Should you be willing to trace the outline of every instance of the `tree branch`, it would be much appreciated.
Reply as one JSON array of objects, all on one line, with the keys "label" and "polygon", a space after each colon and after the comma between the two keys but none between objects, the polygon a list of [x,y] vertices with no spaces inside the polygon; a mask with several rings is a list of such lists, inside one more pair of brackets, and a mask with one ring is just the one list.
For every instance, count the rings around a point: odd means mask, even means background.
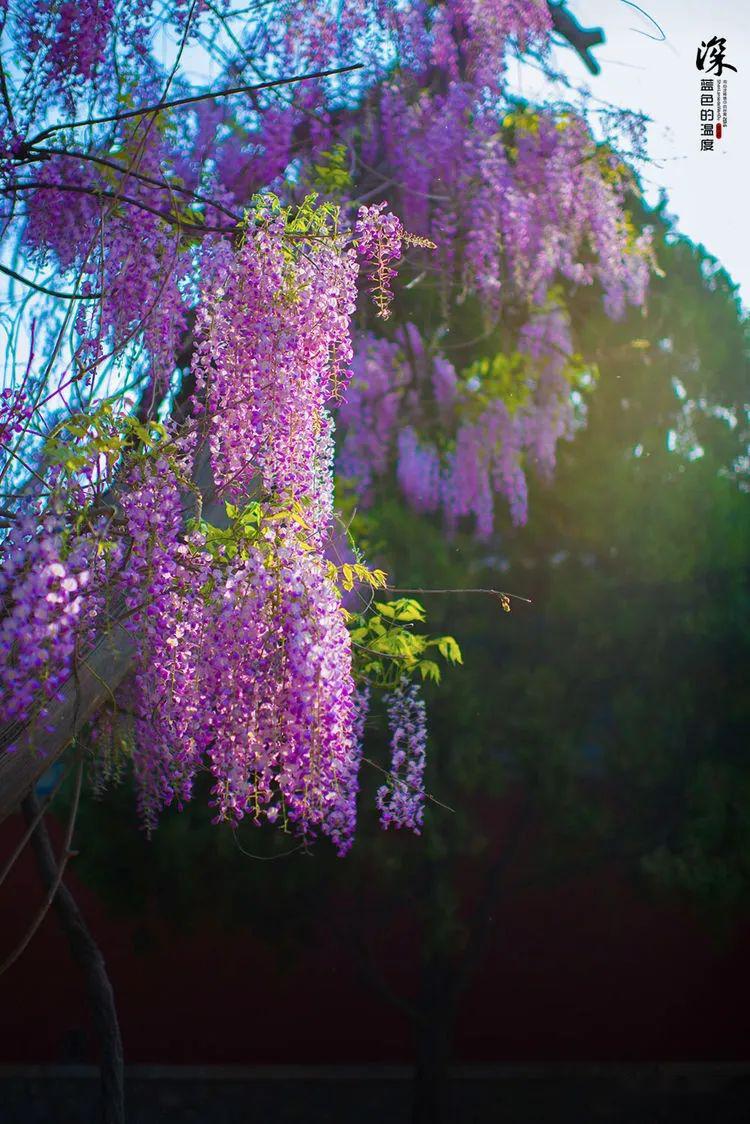
[{"label": "tree branch", "polygon": [[84,294],[68,293],[48,288],[47,286],[37,283],[25,277],[6,266],[0,264],[0,271],[28,287],[45,295],[68,300],[97,300],[101,297],[101,293]]},{"label": "tree branch", "polygon": [[84,195],[95,198],[111,198],[117,203],[123,203],[154,215],[169,225],[193,232],[230,234],[234,232],[234,227],[215,227],[202,223],[192,223],[165,212],[137,198],[125,195],[120,191],[103,188],[96,185],[86,186],[56,182],[22,180],[15,183],[12,190],[55,190]]},{"label": "tree branch", "polygon": [[578,55],[592,75],[598,75],[601,69],[599,63],[591,54],[591,48],[600,45],[605,42],[605,35],[601,28],[584,29],[568,10],[564,3],[555,3],[549,2],[548,5],[554,29],[568,42]]},{"label": "tree branch", "polygon": [[237,86],[214,92],[206,92],[115,114],[96,118],[92,118],[49,126],[26,143],[26,148],[31,149],[41,141],[56,132],[109,123],[117,123],[129,119],[182,106],[244,93],[279,87],[299,82],[339,75],[362,69],[364,64],[359,63],[346,66],[249,85]]},{"label": "tree branch", "polygon": [[33,827],[32,842],[39,871],[51,897],[69,944],[72,957],[82,970],[100,1053],[101,1117],[102,1124],[124,1124],[124,1069],[123,1050],[113,991],[103,956],[90,931],[70,890],[61,882],[57,864],[47,829],[40,815],[41,810],[36,793],[32,790],[23,802],[22,808],[27,824]]},{"label": "tree branch", "polygon": [[74,160],[80,160],[89,162],[120,172],[125,180],[131,177],[138,181],[163,190],[168,189],[172,192],[188,197],[196,202],[215,209],[226,215],[237,223],[241,221],[241,216],[222,204],[214,201],[208,197],[168,181],[160,181],[130,166],[89,153],[75,151],[71,152],[61,148],[42,148],[37,151],[46,156],[58,156]]},{"label": "tree branch", "polygon": [[[0,975],[4,974],[16,961],[26,949],[48,912],[61,885],[63,874],[69,860],[72,856],[71,845],[77,815],[82,783],[83,767],[83,757],[79,760],[74,797],[59,862],[56,861],[50,845],[49,852],[49,864],[46,864],[43,872],[45,884],[48,892],[32,923],[19,943],[0,965]],[[31,826],[36,820],[36,826],[32,835],[32,843],[38,833],[44,831],[39,805],[33,790],[26,799],[28,812],[27,825]]]}]

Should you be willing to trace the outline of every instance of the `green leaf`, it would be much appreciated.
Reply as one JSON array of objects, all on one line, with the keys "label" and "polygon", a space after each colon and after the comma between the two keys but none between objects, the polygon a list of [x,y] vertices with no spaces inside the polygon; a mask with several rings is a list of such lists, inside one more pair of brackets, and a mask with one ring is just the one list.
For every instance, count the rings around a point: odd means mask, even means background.
[{"label": "green leaf", "polygon": [[411,599],[401,598],[394,601],[377,603],[374,608],[383,615],[394,620],[407,622],[416,621],[424,622],[426,618],[424,609],[418,601]]},{"label": "green leaf", "polygon": [[448,662],[455,664],[463,664],[463,659],[462,654],[459,646],[455,639],[451,636],[438,637],[434,642],[437,646],[440,653]]},{"label": "green leaf", "polygon": [[423,680],[431,679],[436,683],[440,682],[441,675],[439,666],[434,661],[426,660],[421,660],[417,666]]}]

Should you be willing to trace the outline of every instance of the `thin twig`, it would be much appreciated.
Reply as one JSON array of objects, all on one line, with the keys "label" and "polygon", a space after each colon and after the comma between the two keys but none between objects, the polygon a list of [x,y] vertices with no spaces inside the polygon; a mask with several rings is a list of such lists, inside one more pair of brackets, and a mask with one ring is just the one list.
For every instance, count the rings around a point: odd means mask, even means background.
[{"label": "thin twig", "polygon": [[342,74],[363,69],[363,64],[359,63],[346,66],[249,85],[237,86],[214,92],[207,92],[120,113],[97,118],[92,118],[49,126],[28,142],[26,147],[30,149],[42,140],[56,132],[108,123],[116,123],[139,116],[224,97],[283,86],[299,82],[313,80]]},{"label": "thin twig", "polygon": [[407,588],[386,586],[386,592],[398,593],[427,594],[484,594],[491,595],[496,598],[507,598],[521,601],[529,604],[533,603],[531,599],[523,596],[488,588],[465,588],[461,587],[440,589],[430,588]]},{"label": "thin twig", "polygon": [[83,759],[82,754],[79,759],[73,802],[56,875],[41,907],[25,935],[13,951],[0,966],[0,976],[4,974],[16,961],[26,949],[50,909],[61,883],[65,869],[70,859],[75,853],[70,849],[77,816],[82,784],[83,768]]},{"label": "thin twig", "polygon": [[45,295],[68,300],[91,300],[98,299],[103,295],[99,293],[85,294],[68,293],[51,289],[44,285],[35,282],[4,265],[0,264],[0,271],[28,287]]},{"label": "thin twig", "polygon": [[196,223],[186,222],[177,216],[165,212],[136,197],[125,195],[119,190],[107,189],[95,184],[87,185],[68,184],[63,182],[33,181],[23,180],[13,184],[13,190],[54,190],[79,194],[100,198],[107,198],[136,207],[143,211],[154,215],[166,223],[199,233],[222,233],[229,234],[235,232],[233,227],[210,226],[205,223]]},{"label": "thin twig", "polygon": [[[47,148],[37,150],[46,155],[53,155],[71,159],[87,161],[119,172],[123,174],[124,179],[133,178],[140,182],[163,189],[164,182],[116,161],[92,154],[78,151],[73,152],[63,149]],[[192,199],[196,202],[215,209],[223,213],[237,223],[241,221],[241,217],[223,204],[214,201],[208,197],[184,187],[172,183],[168,183],[169,190]]]},{"label": "thin twig", "polygon": [[[416,786],[412,785],[403,778],[396,778],[393,772],[385,769],[369,758],[363,756],[361,760],[393,780],[397,780],[406,787],[411,789],[416,793],[421,793],[421,790]],[[424,792],[424,797],[434,804],[455,815],[455,809],[442,802],[432,794],[428,792]]]},{"label": "thin twig", "polygon": [[41,803],[38,811],[0,873],[0,886],[3,884],[34,831],[38,823],[46,812],[55,795],[69,774],[73,765],[68,765],[52,789]]}]

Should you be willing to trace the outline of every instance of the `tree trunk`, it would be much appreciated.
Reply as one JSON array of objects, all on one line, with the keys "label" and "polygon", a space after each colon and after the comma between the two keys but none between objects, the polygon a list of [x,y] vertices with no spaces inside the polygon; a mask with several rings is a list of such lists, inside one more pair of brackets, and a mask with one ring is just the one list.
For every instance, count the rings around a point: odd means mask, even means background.
[{"label": "tree trunk", "polygon": [[453,1120],[452,1103],[452,1092],[448,1080],[448,1067],[450,1059],[448,1036],[442,1026],[433,1024],[422,1027],[417,1046],[417,1058],[413,1085],[412,1124],[449,1124]]},{"label": "tree trunk", "polygon": [[412,1124],[449,1124],[454,1118],[451,1088],[448,1077],[448,1069],[451,1059],[454,1007],[451,985],[451,968],[449,964],[436,963],[433,959],[423,967],[421,1014],[417,1027],[416,1060],[413,1089]]},{"label": "tree trunk", "polygon": [[[69,889],[62,882],[56,892],[53,903],[69,943],[72,956],[83,972],[86,990],[100,1052],[101,1099],[100,1106],[100,1124],[125,1124],[124,1097],[124,1067],[122,1043],[113,992],[102,953],[93,938]],[[58,866],[44,820],[40,819],[31,838],[39,870],[46,889],[50,891],[54,885]],[[22,811],[27,824],[31,824],[39,812],[39,803],[34,790],[22,802]]]}]

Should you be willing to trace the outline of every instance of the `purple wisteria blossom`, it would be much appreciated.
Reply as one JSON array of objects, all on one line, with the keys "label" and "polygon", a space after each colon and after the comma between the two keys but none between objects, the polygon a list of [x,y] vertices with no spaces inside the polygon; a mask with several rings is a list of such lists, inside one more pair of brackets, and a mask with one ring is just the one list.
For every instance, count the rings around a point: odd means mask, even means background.
[{"label": "purple wisteria blossom", "polygon": [[420,694],[419,686],[404,679],[396,690],[390,694],[387,702],[388,722],[391,735],[391,763],[388,783],[378,789],[376,800],[382,827],[407,828],[419,834],[423,823],[424,801],[424,773],[427,735],[425,703]]}]

